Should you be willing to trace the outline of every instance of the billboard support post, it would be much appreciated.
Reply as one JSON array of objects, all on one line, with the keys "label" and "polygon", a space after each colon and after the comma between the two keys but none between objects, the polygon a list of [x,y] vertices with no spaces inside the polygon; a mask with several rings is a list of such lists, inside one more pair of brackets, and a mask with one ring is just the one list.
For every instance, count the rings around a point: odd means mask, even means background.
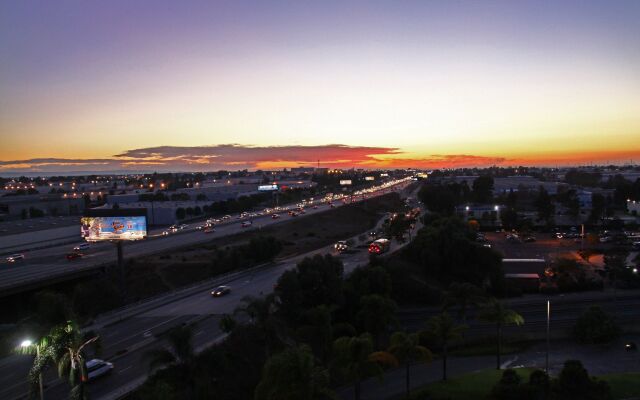
[{"label": "billboard support post", "polygon": [[116,241],[117,255],[117,262],[118,272],[120,276],[121,284],[121,288],[123,296],[125,298],[127,293],[126,286],[126,278],[124,262],[123,251],[123,244],[121,240]]}]

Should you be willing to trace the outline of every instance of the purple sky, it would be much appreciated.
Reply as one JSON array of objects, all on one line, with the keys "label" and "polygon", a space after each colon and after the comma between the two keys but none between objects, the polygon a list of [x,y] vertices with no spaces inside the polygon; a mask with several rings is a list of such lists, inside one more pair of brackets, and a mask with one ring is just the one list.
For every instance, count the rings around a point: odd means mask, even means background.
[{"label": "purple sky", "polygon": [[[48,1],[8,0],[0,2],[0,163],[29,169],[29,159],[109,159],[117,164],[117,155],[131,150],[167,146],[218,146],[236,142],[244,147],[317,146],[335,143],[350,147],[378,147],[387,165],[402,165],[392,157],[429,162],[430,154],[537,161],[605,159],[596,152],[605,151],[620,159],[635,156],[628,151],[640,142],[640,1],[367,1],[357,2],[335,1]],[[282,161],[281,150],[273,151],[275,161]],[[377,158],[374,149],[365,159]]]}]

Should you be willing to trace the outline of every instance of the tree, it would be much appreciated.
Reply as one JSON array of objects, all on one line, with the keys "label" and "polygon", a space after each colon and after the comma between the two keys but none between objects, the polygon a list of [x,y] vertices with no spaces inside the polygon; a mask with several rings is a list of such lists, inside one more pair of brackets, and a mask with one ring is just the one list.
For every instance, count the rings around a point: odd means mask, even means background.
[{"label": "tree", "polygon": [[494,182],[492,177],[487,175],[483,175],[485,176],[480,176],[474,180],[472,187],[473,195],[476,202],[481,203],[490,203],[493,197],[493,192]]},{"label": "tree", "polygon": [[242,304],[235,309],[234,314],[242,313],[249,316],[251,324],[255,325],[262,333],[265,344],[265,353],[266,357],[273,353],[274,349],[285,341],[284,335],[282,334],[283,324],[276,315],[277,307],[275,295],[272,293],[262,297],[246,296],[241,299]]},{"label": "tree", "polygon": [[310,346],[314,353],[322,362],[326,362],[331,349],[333,334],[332,336],[333,329],[331,312],[327,306],[323,305],[311,309],[303,313],[303,324],[297,329],[296,334],[297,338]]},{"label": "tree", "polygon": [[605,197],[599,193],[593,193],[591,197],[592,202],[590,215],[588,220],[593,224],[597,224],[603,217],[605,213],[606,207]]},{"label": "tree", "polygon": [[555,398],[565,400],[608,400],[613,398],[608,383],[590,377],[580,361],[576,360],[569,360],[565,362],[557,380],[553,382],[552,389]]},{"label": "tree", "polygon": [[421,361],[431,362],[432,358],[431,351],[425,347],[419,344],[419,335],[415,333],[408,334],[400,331],[394,333],[391,337],[388,352],[394,355],[398,361],[405,364],[406,372],[406,394],[407,398],[410,398],[410,368],[413,363]]},{"label": "tree", "polygon": [[149,361],[149,366],[152,370],[165,365],[171,364],[180,366],[184,368],[189,369],[193,366],[194,362],[195,354],[193,346],[193,331],[191,327],[187,326],[180,326],[174,328],[169,331],[167,341],[168,339],[169,348],[158,349],[149,351],[145,356]]},{"label": "tree", "polygon": [[99,345],[99,337],[90,333],[83,335],[75,322],[69,321],[64,324],[55,327],[37,344],[24,350],[28,352],[33,352],[37,346],[38,350],[29,374],[31,393],[33,397],[39,384],[40,376],[49,365],[54,365],[57,369],[60,378],[66,378],[71,388],[69,398],[75,400],[83,400],[89,398],[84,385],[88,381],[86,365],[85,350],[90,344]]},{"label": "tree", "polygon": [[581,343],[608,343],[618,338],[621,332],[620,328],[612,317],[597,306],[590,306],[578,319],[573,328],[573,335],[576,340]]},{"label": "tree", "polygon": [[303,259],[297,266],[295,270],[288,270],[281,275],[278,281],[275,292],[279,301],[280,310],[287,319],[293,321],[299,319],[303,311],[322,305],[330,306],[334,305],[339,306],[344,302],[343,283],[343,265],[339,259],[330,255],[317,255]]},{"label": "tree", "polygon": [[374,339],[374,343],[379,344],[381,335],[386,331],[388,327],[394,320],[396,305],[394,301],[388,298],[376,294],[363,296],[360,300],[360,310],[355,316],[362,330],[371,333]]},{"label": "tree", "polygon": [[496,325],[496,355],[497,369],[499,370],[501,366],[500,358],[501,354],[502,328],[505,326],[514,324],[519,326],[524,323],[524,319],[521,315],[514,311],[506,308],[501,302],[495,299],[491,299],[479,313],[478,318],[482,321],[492,323]]},{"label": "tree", "polygon": [[284,350],[268,359],[263,368],[262,378],[255,390],[255,400],[309,400],[337,398],[329,387],[329,374],[324,368],[315,365],[313,354],[307,345],[301,346]]},{"label": "tree", "polygon": [[383,372],[382,365],[397,365],[397,360],[390,354],[386,352],[373,352],[373,341],[370,335],[365,333],[357,337],[342,337],[334,341],[333,348],[334,359],[332,364],[335,369],[348,380],[354,382],[354,392],[355,400],[360,400],[362,379],[372,376],[376,376],[381,377]]},{"label": "tree", "polygon": [[453,282],[443,296],[443,308],[445,311],[452,307],[458,307],[458,316],[461,320],[463,324],[466,324],[466,320],[468,308],[477,306],[486,300],[486,296],[480,288],[470,283],[462,282]]},{"label": "tree", "polygon": [[543,186],[539,186],[538,194],[534,202],[534,204],[537,210],[539,220],[544,221],[549,225],[553,224],[553,220],[555,212],[555,207],[548,193]]},{"label": "tree", "polygon": [[461,340],[463,336],[463,332],[468,328],[464,325],[457,325],[448,313],[444,312],[431,318],[427,322],[426,330],[422,332],[427,338],[441,348],[442,353],[443,381],[447,381],[447,368],[448,346],[452,341]]}]

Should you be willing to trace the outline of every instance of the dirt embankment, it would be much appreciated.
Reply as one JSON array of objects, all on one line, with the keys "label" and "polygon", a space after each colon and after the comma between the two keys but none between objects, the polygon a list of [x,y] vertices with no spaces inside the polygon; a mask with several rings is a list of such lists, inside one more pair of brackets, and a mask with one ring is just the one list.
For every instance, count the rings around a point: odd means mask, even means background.
[{"label": "dirt embankment", "polygon": [[214,253],[219,249],[246,243],[252,238],[258,236],[272,236],[282,242],[284,246],[279,258],[310,251],[325,246],[334,242],[366,231],[372,228],[384,213],[401,210],[405,204],[397,193],[391,193],[376,198],[344,206],[311,216],[299,217],[281,216],[290,220],[258,230],[219,238],[214,238],[209,242],[138,259],[128,267],[128,291],[135,294],[136,299],[143,298],[208,278],[224,271],[217,271],[213,263]]}]

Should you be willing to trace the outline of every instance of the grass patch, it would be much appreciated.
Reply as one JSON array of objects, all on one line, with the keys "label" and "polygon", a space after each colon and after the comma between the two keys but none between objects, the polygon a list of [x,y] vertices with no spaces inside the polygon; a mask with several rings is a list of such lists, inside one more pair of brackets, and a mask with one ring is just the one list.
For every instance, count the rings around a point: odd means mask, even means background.
[{"label": "grass patch", "polygon": [[[422,388],[415,391],[411,398],[413,400],[478,400],[485,399],[490,392],[492,388],[501,378],[503,370],[486,369],[479,371],[462,375],[444,382],[438,382],[427,385]],[[528,381],[530,373],[536,369],[531,368],[522,368],[517,370],[523,381]]]},{"label": "grass patch", "polygon": [[[499,381],[503,374],[503,370],[487,369],[463,375],[444,382],[434,382],[414,391],[411,400],[478,400],[487,399],[494,385]],[[640,395],[640,372],[631,372],[629,373],[621,373],[609,374],[598,376],[598,379],[605,381],[610,385],[612,393],[614,399],[620,400],[636,397]],[[528,382],[529,376],[535,369],[533,368],[519,368],[517,371],[521,378],[522,382]]]},{"label": "grass patch", "polygon": [[598,377],[610,385],[614,399],[624,399],[640,396],[640,372],[633,372],[631,373],[624,373],[606,374]]}]

